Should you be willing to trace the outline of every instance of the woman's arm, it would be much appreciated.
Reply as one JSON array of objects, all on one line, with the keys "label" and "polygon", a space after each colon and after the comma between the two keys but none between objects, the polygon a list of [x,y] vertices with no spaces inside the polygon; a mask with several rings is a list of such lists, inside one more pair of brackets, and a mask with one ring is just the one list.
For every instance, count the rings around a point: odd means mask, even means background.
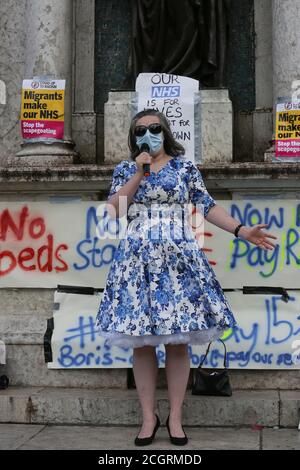
[{"label": "woman's arm", "polygon": [[117,218],[121,217],[127,213],[127,209],[133,197],[136,192],[141,181],[144,176],[142,172],[137,171],[116,193],[111,196],[106,205],[109,215],[113,218]]},{"label": "woman's arm", "polygon": [[127,212],[129,206],[138,188],[141,181],[144,177],[144,169],[143,165],[146,163],[151,165],[152,157],[146,152],[141,152],[135,160],[136,164],[135,173],[132,174],[132,167],[130,167],[129,162],[125,160],[119,163],[115,168],[113,175],[113,181],[106,205],[107,211],[112,218],[119,218],[124,216]]},{"label": "woman's arm", "polygon": [[[265,249],[270,249],[275,248],[275,245],[266,238],[271,238],[276,239],[277,237],[267,232],[262,232],[261,229],[268,226],[268,224],[258,224],[252,227],[242,226],[239,231],[237,236]],[[224,208],[217,204],[210,209],[205,219],[206,220],[224,230],[229,232],[233,234],[235,229],[241,222],[239,221],[230,216],[230,215]]]}]

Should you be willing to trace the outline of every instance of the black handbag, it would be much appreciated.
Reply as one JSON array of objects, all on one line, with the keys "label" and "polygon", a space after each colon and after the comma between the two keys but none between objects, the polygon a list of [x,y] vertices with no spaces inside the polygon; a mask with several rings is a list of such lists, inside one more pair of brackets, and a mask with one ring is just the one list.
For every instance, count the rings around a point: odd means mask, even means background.
[{"label": "black handbag", "polygon": [[213,369],[203,369],[202,366],[209,352],[211,341],[207,348],[206,353],[199,365],[198,368],[194,369],[192,391],[192,395],[202,395],[225,396],[232,396],[232,391],[229,378],[228,370],[226,364],[227,352],[225,344],[221,339],[219,339],[222,343],[224,347],[225,352],[224,357],[224,369],[219,370]]},{"label": "black handbag", "polygon": [[4,390],[4,389],[8,388],[9,382],[9,380],[7,376],[6,375],[2,375],[1,377],[0,375],[0,390]]}]

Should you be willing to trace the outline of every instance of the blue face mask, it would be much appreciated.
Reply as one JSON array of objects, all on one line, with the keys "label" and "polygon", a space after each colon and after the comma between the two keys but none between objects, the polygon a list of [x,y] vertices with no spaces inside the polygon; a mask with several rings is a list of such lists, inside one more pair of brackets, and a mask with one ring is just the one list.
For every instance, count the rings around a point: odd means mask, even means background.
[{"label": "blue face mask", "polygon": [[139,148],[145,143],[148,144],[150,150],[150,154],[154,154],[158,152],[161,148],[163,144],[163,132],[162,132],[158,134],[154,134],[150,133],[149,128],[144,135],[140,137],[136,137],[136,143]]}]

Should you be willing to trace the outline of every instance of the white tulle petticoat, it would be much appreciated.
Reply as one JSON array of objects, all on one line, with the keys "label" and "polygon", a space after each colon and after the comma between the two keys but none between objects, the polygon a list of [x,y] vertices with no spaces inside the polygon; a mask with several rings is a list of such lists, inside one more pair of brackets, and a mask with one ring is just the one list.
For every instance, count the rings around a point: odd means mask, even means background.
[{"label": "white tulle petticoat", "polygon": [[156,346],[160,344],[190,344],[201,345],[220,338],[228,328],[222,330],[222,329],[214,327],[212,328],[189,332],[185,332],[173,334],[161,335],[148,335],[138,336],[123,334],[125,333],[99,331],[99,333],[103,338],[107,340],[110,346],[129,347],[135,348],[142,347],[147,345]]}]

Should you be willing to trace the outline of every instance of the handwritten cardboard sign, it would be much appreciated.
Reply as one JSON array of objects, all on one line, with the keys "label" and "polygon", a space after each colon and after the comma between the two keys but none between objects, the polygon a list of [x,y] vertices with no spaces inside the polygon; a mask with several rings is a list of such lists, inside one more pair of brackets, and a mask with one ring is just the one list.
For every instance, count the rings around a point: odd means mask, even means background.
[{"label": "handwritten cardboard sign", "polygon": [[136,90],[138,94],[138,111],[148,108],[156,109],[164,114],[169,121],[174,138],[183,145],[186,151],[187,158],[194,162],[195,160],[195,123],[194,119],[195,111],[195,94],[199,89],[199,81],[187,77],[161,73],[142,73],[138,75],[136,82]]}]

